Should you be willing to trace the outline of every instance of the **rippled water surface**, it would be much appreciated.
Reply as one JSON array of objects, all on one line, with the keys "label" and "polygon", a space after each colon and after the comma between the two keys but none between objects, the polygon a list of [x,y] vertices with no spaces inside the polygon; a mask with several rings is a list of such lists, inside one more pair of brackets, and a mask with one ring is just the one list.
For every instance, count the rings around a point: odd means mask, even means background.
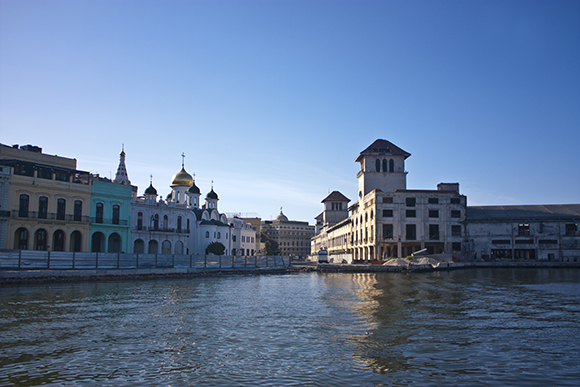
[{"label": "rippled water surface", "polygon": [[580,378],[580,270],[546,269],[474,269],[441,273],[317,274],[212,277],[208,278],[6,286],[0,287],[0,386],[67,385],[97,386],[282,385],[339,386],[420,385],[465,385],[576,386]]}]

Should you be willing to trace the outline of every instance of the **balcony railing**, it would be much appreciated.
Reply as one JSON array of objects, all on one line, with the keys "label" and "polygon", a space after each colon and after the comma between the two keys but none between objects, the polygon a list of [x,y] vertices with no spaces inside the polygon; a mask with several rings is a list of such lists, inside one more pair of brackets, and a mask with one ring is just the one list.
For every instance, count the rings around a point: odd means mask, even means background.
[{"label": "balcony railing", "polygon": [[108,219],[97,217],[91,217],[90,220],[91,223],[99,224],[112,225],[119,225],[124,226],[128,225],[128,220],[124,219]]},{"label": "balcony railing", "polygon": [[89,216],[82,216],[71,214],[66,214],[46,213],[42,212],[30,211],[12,210],[12,218],[25,218],[39,220],[57,220],[70,222],[74,222],[89,223]]},{"label": "balcony railing", "polygon": [[142,227],[136,226],[138,227],[133,228],[138,231],[145,231],[158,232],[179,233],[190,233],[190,230],[186,229],[179,229],[167,227],[156,227],[152,226],[150,227],[144,226],[140,226]]}]

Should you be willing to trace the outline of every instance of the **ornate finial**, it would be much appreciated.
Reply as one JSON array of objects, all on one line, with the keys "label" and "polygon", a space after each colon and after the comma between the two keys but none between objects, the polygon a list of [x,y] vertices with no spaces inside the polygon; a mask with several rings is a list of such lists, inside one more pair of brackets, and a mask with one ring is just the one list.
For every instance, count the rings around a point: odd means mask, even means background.
[{"label": "ornate finial", "polygon": [[213,191],[214,182],[212,179],[211,184],[211,188]]},{"label": "ornate finial", "polygon": [[282,211],[283,207],[280,207],[280,213],[284,212]]},{"label": "ornate finial", "polygon": [[195,183],[195,179],[196,175],[197,174],[193,173],[193,179]]},{"label": "ornate finial", "polygon": [[150,178],[150,183],[152,186],[152,180],[153,176],[151,173]]},{"label": "ornate finial", "polygon": [[181,155],[182,159],[182,167],[184,167],[184,161],[185,155],[183,151]]}]

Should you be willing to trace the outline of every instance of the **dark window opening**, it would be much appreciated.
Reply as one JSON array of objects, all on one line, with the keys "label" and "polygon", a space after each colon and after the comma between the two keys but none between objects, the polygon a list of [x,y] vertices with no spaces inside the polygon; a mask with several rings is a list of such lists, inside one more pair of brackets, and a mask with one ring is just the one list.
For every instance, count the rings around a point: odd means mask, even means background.
[{"label": "dark window opening", "polygon": [[460,225],[453,225],[451,226],[452,236],[455,237],[461,237],[462,231],[462,229]]},{"label": "dark window opening", "polygon": [[454,218],[460,218],[461,216],[461,211],[457,210],[452,210],[451,213],[451,217]]},{"label": "dark window opening", "polygon": [[393,225],[391,224],[384,224],[383,227],[383,238],[386,239],[392,239],[393,237]]},{"label": "dark window opening", "polygon": [[428,214],[429,218],[438,218],[439,216],[439,211],[437,210],[429,210]]},{"label": "dark window opening", "polygon": [[104,211],[104,204],[102,203],[97,203],[96,206],[96,220],[95,218],[96,223],[103,223]]},{"label": "dark window opening", "polygon": [[389,204],[393,203],[393,198],[391,197],[383,197],[383,203],[387,203]]},{"label": "dark window opening", "polygon": [[565,230],[566,236],[573,236],[578,235],[578,229],[577,224],[566,224],[565,226]]},{"label": "dark window opening", "polygon": [[75,201],[74,202],[74,208],[73,213],[74,221],[81,221],[82,213],[82,201],[78,200],[77,200]]},{"label": "dark window opening", "polygon": [[439,225],[429,225],[429,240],[438,240],[440,239],[439,232]]},{"label": "dark window opening", "polygon": [[113,205],[112,223],[115,224],[119,224],[120,218],[120,206],[118,205]]},{"label": "dark window opening", "polygon": [[428,203],[431,204],[437,204],[439,203],[439,199],[437,198],[428,198]]},{"label": "dark window opening", "polygon": [[528,224],[519,224],[518,227],[518,236],[529,236],[530,234],[530,225]]},{"label": "dark window opening", "polygon": [[409,207],[415,207],[416,203],[416,198],[406,198],[406,206]]},{"label": "dark window opening", "polygon": [[383,210],[383,217],[393,217],[393,210],[391,209],[385,209],[387,210]]},{"label": "dark window opening", "polygon": [[58,198],[60,199],[57,199],[57,212],[56,216],[57,220],[65,220],[65,214],[66,204],[66,200],[62,198]]},{"label": "dark window opening", "polygon": [[407,224],[406,227],[406,239],[409,240],[416,240],[416,225],[412,224]]},{"label": "dark window opening", "polygon": [[389,170],[390,172],[394,172],[394,160],[392,159],[390,160],[389,161]]},{"label": "dark window opening", "polygon": [[460,198],[451,198],[450,201],[451,204],[461,204],[461,202]]},{"label": "dark window opening", "polygon": [[415,218],[416,216],[416,210],[406,210],[406,217],[409,218]]},{"label": "dark window opening", "polygon": [[48,198],[43,196],[41,196],[40,198],[39,196],[38,214],[38,218],[41,219],[47,219],[48,209]]},{"label": "dark window opening", "polygon": [[21,194],[19,200],[19,217],[28,217],[29,205],[29,195],[23,194]]}]

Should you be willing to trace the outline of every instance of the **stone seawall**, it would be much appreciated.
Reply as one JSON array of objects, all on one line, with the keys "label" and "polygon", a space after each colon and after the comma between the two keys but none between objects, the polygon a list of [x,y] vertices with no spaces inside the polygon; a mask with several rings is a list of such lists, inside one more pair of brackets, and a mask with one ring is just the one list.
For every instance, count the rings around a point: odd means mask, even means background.
[{"label": "stone seawall", "polygon": [[260,274],[282,274],[288,272],[288,268],[282,267],[259,267],[257,268],[177,268],[155,269],[96,269],[74,270],[31,270],[9,271],[0,271],[0,285],[30,283],[55,282],[73,282],[136,279],[172,278],[185,277],[196,277],[241,274],[251,275]]}]

